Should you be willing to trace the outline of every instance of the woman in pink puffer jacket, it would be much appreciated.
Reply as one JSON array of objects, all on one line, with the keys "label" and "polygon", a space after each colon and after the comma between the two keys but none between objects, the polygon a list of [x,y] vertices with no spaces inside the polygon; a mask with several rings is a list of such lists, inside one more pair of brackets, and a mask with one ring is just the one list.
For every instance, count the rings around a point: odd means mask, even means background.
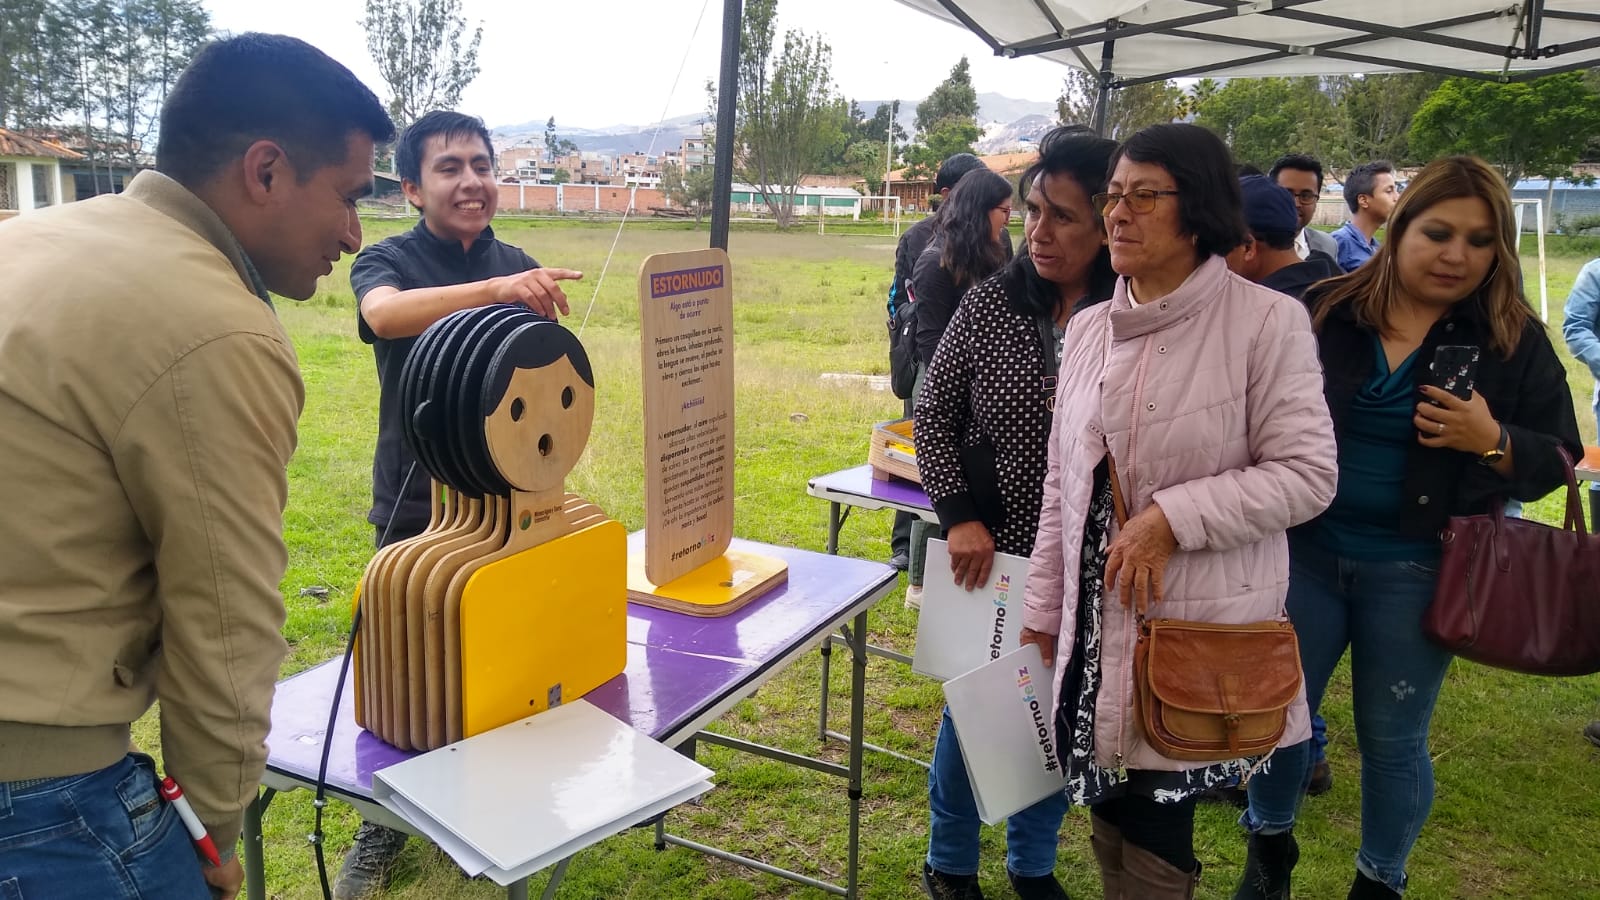
[{"label": "woman in pink puffer jacket", "polygon": [[[1198,763],[1164,758],[1146,742],[1134,714],[1133,655],[1136,633],[1132,596],[1144,594],[1162,617],[1228,623],[1283,619],[1288,574],[1285,529],[1320,514],[1335,493],[1336,453],[1317,351],[1307,314],[1297,301],[1231,274],[1222,257],[1245,237],[1239,189],[1229,151],[1214,134],[1194,125],[1157,125],[1135,134],[1116,155],[1107,191],[1094,202],[1103,213],[1119,282],[1112,300],[1071,319],[1066,337],[1040,525],[1027,586],[1022,641],[1037,643],[1055,671],[1055,734],[1072,801],[1092,807],[1092,842],[1108,898],[1191,898],[1201,868],[1193,852],[1193,813],[1198,793],[1243,775],[1256,760]],[[1120,531],[1112,523],[1107,447],[1115,460],[1130,519]],[[1303,692],[1292,707],[1283,741],[1290,745],[1310,735]]]}]

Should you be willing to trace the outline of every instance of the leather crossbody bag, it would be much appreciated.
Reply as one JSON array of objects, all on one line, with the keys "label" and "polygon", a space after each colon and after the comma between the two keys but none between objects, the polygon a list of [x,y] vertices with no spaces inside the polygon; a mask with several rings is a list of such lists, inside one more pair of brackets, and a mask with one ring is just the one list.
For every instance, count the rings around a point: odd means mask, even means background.
[{"label": "leather crossbody bag", "polygon": [[[1166,758],[1190,761],[1222,761],[1267,754],[1276,748],[1285,731],[1288,710],[1301,688],[1302,672],[1295,632],[1290,621],[1273,620],[1242,624],[1226,624],[1146,617],[1143,598],[1136,598],[1138,635],[1134,660],[1136,714],[1149,744]],[[1113,458],[1107,453],[1115,514],[1119,529],[1127,522],[1127,512]]]}]

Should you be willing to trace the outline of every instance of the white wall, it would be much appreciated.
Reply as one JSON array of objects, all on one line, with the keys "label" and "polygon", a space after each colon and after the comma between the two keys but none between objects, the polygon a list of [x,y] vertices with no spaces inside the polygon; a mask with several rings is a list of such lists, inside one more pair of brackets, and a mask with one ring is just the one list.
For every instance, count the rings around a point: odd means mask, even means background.
[{"label": "white wall", "polygon": [[57,187],[52,205],[60,204],[66,195],[62,182],[59,163],[52,159],[20,159],[12,158],[5,160],[15,166],[16,182],[13,186],[13,192],[18,211],[23,214],[34,212],[36,197],[34,189],[34,167],[43,167],[49,171],[49,181]]}]

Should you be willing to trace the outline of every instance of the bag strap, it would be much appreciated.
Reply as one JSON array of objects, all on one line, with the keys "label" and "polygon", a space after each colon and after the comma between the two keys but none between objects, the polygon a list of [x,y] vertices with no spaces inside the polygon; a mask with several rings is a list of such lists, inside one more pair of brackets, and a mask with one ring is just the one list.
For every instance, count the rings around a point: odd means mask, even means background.
[{"label": "bag strap", "polygon": [[[1117,471],[1114,457],[1109,446],[1109,442],[1105,440],[1106,458],[1113,497],[1114,518],[1119,529],[1126,525],[1128,517],[1127,509]],[[1105,372],[1109,367],[1112,344],[1111,322],[1108,315],[1105,321],[1105,336],[1101,378],[1102,396],[1104,389]]]},{"label": "bag strap", "polygon": [[1556,449],[1564,465],[1568,489],[1567,494],[1566,519],[1562,529],[1575,531],[1581,536],[1588,536],[1573,460],[1566,448],[1558,443]]},{"label": "bag strap", "polygon": [[1125,526],[1128,518],[1127,511],[1114,458],[1107,444],[1106,456],[1113,499],[1114,516],[1119,529]]}]

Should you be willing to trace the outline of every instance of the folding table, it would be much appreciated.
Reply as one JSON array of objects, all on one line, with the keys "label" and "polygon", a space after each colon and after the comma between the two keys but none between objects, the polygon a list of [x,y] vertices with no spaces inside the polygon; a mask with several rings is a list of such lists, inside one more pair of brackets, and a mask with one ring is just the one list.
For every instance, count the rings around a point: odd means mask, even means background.
[{"label": "folding table", "polygon": [[[696,739],[841,777],[848,782],[848,834],[845,884],[832,884],[667,833],[663,821],[656,822],[656,846],[675,844],[849,898],[857,895],[866,654],[866,612],[894,588],[896,572],[883,564],[734,539],[733,548],[779,556],[789,564],[789,582],[729,616],[700,618],[629,604],[626,672],[586,695],[585,699],[661,742],[693,755]],[[852,684],[848,764],[841,765],[702,730],[783,669],[851,622]],[[261,820],[278,791],[314,789],[339,662],[332,660],[280,682],[274,701],[268,759],[260,795],[246,813],[244,849],[250,900],[266,897]],[[415,833],[407,823],[373,800],[372,773],[414,755],[383,743],[354,724],[352,682],[346,681],[326,779],[328,794],[349,803],[369,821]],[[514,900],[528,896],[525,879],[510,886],[508,896]],[[562,861],[544,894],[552,897],[566,867]],[[630,536],[630,550],[642,549],[642,534]],[[538,777],[537,762],[530,762],[528,777]]]}]

